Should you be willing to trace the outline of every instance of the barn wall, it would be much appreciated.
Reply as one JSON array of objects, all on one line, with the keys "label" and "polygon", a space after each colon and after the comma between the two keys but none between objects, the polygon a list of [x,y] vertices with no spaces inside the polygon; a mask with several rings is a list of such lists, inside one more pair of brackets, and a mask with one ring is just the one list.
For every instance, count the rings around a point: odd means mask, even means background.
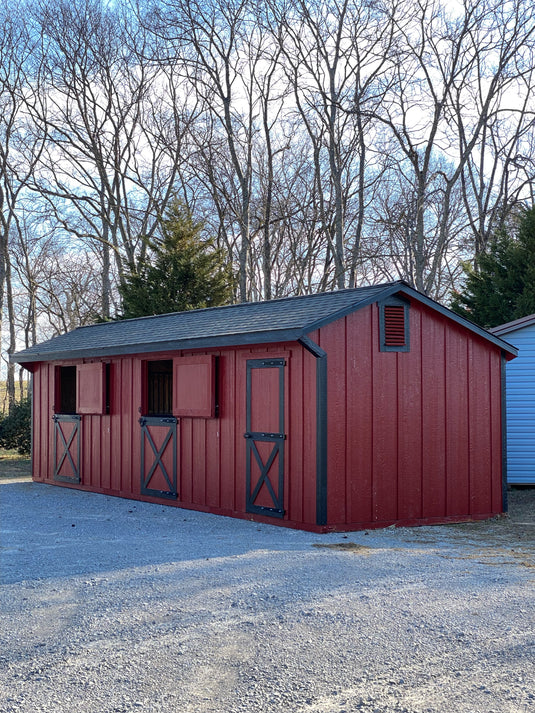
[{"label": "barn wall", "polygon": [[379,347],[379,311],[376,303],[322,328],[318,337],[319,344],[328,353],[328,520],[331,526],[350,527],[380,526],[396,522],[411,523],[482,517],[501,512],[501,355],[499,349],[426,306],[413,302],[410,309],[410,352],[380,352]]},{"label": "barn wall", "polygon": [[[225,349],[214,351],[147,354],[106,359],[110,364],[111,407],[109,415],[81,415],[82,454],[80,488],[98,492],[248,517],[245,513],[245,429],[246,360],[267,355],[284,355],[286,359],[286,425],[284,519],[290,524],[315,526],[316,518],[316,412],[315,406],[316,366],[314,357],[299,345],[293,343],[254,348]],[[190,355],[210,352],[218,357],[218,384],[220,409],[218,418],[180,418],[177,429],[178,477],[178,500],[164,500],[141,495],[140,478],[141,440],[139,420],[142,401],[142,364],[144,360]],[[54,430],[53,425],[55,364],[42,363],[34,373],[34,480],[54,483]],[[79,363],[71,360],[63,365]]]}]

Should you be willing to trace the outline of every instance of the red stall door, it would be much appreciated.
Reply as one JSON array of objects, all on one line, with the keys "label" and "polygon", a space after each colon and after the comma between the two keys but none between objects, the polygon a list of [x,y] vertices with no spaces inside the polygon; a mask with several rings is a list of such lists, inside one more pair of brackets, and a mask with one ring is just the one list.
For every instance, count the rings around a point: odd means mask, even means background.
[{"label": "red stall door", "polygon": [[81,419],[80,415],[53,415],[54,427],[54,480],[58,481],[74,483],[80,483],[81,479],[80,472],[80,467]]},{"label": "red stall door", "polygon": [[141,494],[165,498],[177,499],[177,419],[173,417],[155,417],[144,417],[140,418],[141,432]]},{"label": "red stall door", "polygon": [[247,361],[246,386],[246,434],[246,508],[248,512],[280,517],[284,517],[284,447],[285,443],[284,402],[285,383],[284,372],[286,361],[282,359],[255,359]]}]

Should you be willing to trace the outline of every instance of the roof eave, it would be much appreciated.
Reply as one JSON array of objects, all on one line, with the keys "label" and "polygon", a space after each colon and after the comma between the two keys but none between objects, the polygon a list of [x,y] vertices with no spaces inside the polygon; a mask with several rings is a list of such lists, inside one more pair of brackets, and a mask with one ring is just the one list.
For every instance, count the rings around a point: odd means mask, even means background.
[{"label": "roof eave", "polygon": [[518,349],[512,345],[479,326],[419,292],[405,282],[400,280],[386,287],[379,292],[374,294],[363,300],[357,301],[328,317],[310,324],[303,331],[307,334],[331,322],[344,317],[354,311],[378,302],[379,303],[394,295],[403,294],[422,303],[489,341],[493,343],[513,358],[518,355]]},{"label": "roof eave", "polygon": [[33,353],[25,356],[23,351],[11,356],[10,361],[24,366],[35,362],[73,360],[88,358],[101,358],[137,354],[213,348],[254,344],[297,341],[303,334],[302,329],[285,329],[248,333],[223,335],[216,337],[203,337],[184,340],[171,340],[131,344],[112,347],[105,347],[90,349],[75,349]]},{"label": "roof eave", "polygon": [[509,355],[510,360],[518,355],[518,349],[504,340],[488,331],[471,321],[457,314],[448,308],[435,301],[412,288],[409,285],[405,284],[398,288],[399,291],[431,308],[489,341],[493,343]]},{"label": "roof eave", "polygon": [[521,329],[526,327],[535,325],[535,313],[504,324],[494,327],[489,330],[492,334],[499,335],[504,334]]}]

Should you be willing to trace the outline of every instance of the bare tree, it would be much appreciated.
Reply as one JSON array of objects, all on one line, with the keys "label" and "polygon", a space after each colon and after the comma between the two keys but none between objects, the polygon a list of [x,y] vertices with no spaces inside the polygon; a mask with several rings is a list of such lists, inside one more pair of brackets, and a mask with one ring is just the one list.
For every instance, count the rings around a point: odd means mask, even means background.
[{"label": "bare tree", "polygon": [[[296,110],[312,146],[320,221],[326,244],[324,254],[326,267],[332,262],[334,266],[333,281],[338,288],[357,283],[356,271],[365,216],[368,154],[371,137],[368,117],[381,101],[388,84],[385,78],[390,68],[393,37],[391,17],[392,9],[373,4],[330,1],[299,2],[286,6],[273,2],[270,10],[282,29],[277,37],[284,55],[286,75],[293,91]],[[330,281],[324,279],[322,287],[327,288]],[[325,277],[331,273],[328,268],[324,273]]]},{"label": "bare tree", "polygon": [[240,201],[235,210],[240,238],[238,250],[238,271],[239,297],[241,301],[248,299],[247,262],[250,245],[253,136],[256,130],[255,122],[257,107],[255,92],[255,70],[260,58],[257,51],[256,26],[247,0],[212,0],[200,3],[195,0],[164,0],[153,24],[154,32],[167,41],[176,59],[183,62],[184,72],[206,110],[217,123],[225,138],[234,181]]},{"label": "bare tree", "polygon": [[[535,177],[535,20],[532,3],[514,2],[500,4],[492,7],[497,34],[495,57],[498,69],[502,68],[502,77],[497,72],[492,79],[485,75],[485,63],[476,63],[477,80],[454,95],[455,122],[461,153],[465,152],[474,133],[474,113],[468,107],[476,107],[487,115],[473,148],[469,153],[461,174],[464,207],[470,223],[476,255],[485,249],[490,236],[504,226],[511,212],[522,202],[534,203]],[[494,82],[493,91],[488,88],[489,82]]]},{"label": "bare tree", "polygon": [[114,9],[99,0],[85,0],[81,3],[45,0],[36,6],[34,17],[42,42],[42,58],[46,68],[46,91],[28,109],[48,136],[46,156],[35,179],[34,188],[47,197],[58,221],[74,236],[100,245],[102,257],[102,314],[109,317],[112,265],[112,255],[118,277],[136,268],[138,254],[143,253],[145,243],[142,237],[152,235],[158,226],[158,219],[174,192],[179,163],[185,148],[183,141],[185,129],[195,110],[187,95],[177,93],[172,64],[163,69],[151,61],[152,50],[147,33],[127,10]]},{"label": "bare tree", "polygon": [[100,294],[101,250],[90,254],[81,243],[77,249],[70,244],[62,230],[52,224],[47,230],[43,230],[43,222],[37,227],[36,215],[28,219],[24,235],[12,245],[12,258],[16,288],[18,327],[25,337],[25,346],[29,346],[39,339],[46,339],[93,322],[100,313]]},{"label": "bare tree", "polygon": [[[411,273],[407,278],[419,290],[429,293],[435,290],[438,266],[437,260],[429,261],[426,212],[431,204],[427,197],[435,181],[436,156],[443,155],[449,159],[449,166],[441,169],[443,184],[443,204],[434,237],[436,254],[441,255],[449,243],[449,230],[454,192],[464,170],[485,137],[485,131],[498,105],[503,107],[506,91],[519,77],[516,58],[523,48],[533,42],[533,7],[522,0],[501,3],[496,0],[464,0],[462,5],[448,11],[441,0],[421,0],[417,4],[406,2],[403,24],[396,22],[396,34],[399,40],[399,59],[396,80],[389,93],[389,101],[384,102],[374,116],[387,127],[401,154],[399,161],[400,171],[410,169],[414,209],[414,229],[411,233]],[[383,146],[385,155],[392,156],[392,143],[387,136]],[[525,24],[518,23],[517,16],[522,5]]]},{"label": "bare tree", "polygon": [[[16,351],[16,334],[10,242],[20,229],[18,211],[43,150],[43,134],[35,133],[34,128],[24,110],[25,102],[36,89],[36,84],[29,81],[28,76],[29,63],[34,51],[34,42],[25,22],[24,5],[13,2],[8,9],[5,4],[0,11],[0,20],[3,30],[0,40],[0,343],[3,335],[3,325],[4,305],[7,309],[8,325],[8,355]],[[10,408],[15,400],[15,367],[7,359],[7,392]]]}]

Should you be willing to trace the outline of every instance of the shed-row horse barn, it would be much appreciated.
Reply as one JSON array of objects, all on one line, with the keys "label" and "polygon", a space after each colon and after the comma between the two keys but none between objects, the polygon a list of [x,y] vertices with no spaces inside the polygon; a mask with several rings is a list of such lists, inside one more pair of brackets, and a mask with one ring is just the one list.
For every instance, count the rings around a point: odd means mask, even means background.
[{"label": "shed-row horse barn", "polygon": [[78,329],[18,353],[13,359],[33,372],[33,477],[36,481],[318,531],[421,524],[487,518],[505,510],[503,373],[505,360],[516,356],[515,348],[460,317],[399,281],[375,286],[99,324]]}]

